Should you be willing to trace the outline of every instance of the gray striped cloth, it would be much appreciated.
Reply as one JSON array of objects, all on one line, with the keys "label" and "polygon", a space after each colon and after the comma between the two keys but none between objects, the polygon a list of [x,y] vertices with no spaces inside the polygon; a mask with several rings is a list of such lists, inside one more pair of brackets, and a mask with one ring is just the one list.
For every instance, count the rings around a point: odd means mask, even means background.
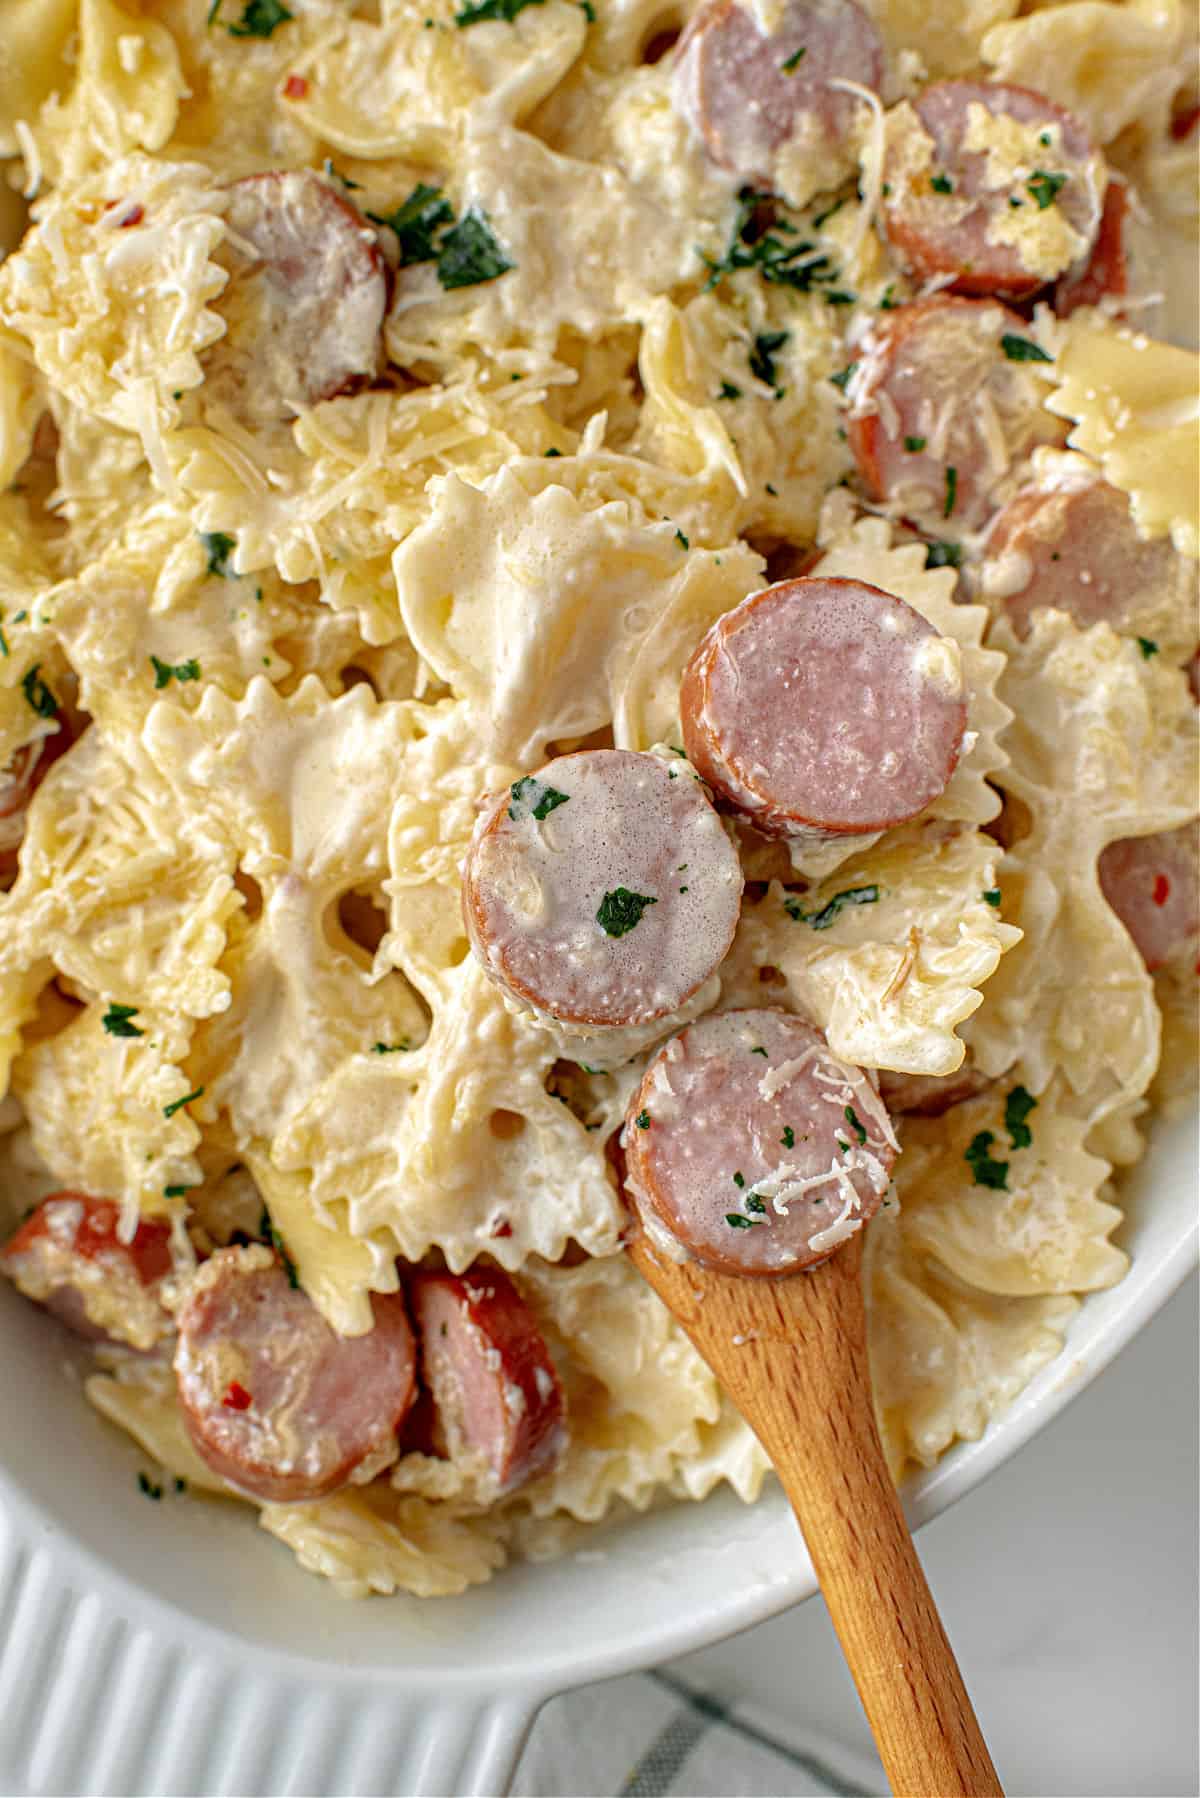
[{"label": "gray striped cloth", "polygon": [[720,1798],[872,1798],[887,1791],[880,1765],[831,1740],[740,1703],[731,1709],[664,1670],[588,1687],[552,1700],[539,1716],[511,1787],[512,1798]]}]

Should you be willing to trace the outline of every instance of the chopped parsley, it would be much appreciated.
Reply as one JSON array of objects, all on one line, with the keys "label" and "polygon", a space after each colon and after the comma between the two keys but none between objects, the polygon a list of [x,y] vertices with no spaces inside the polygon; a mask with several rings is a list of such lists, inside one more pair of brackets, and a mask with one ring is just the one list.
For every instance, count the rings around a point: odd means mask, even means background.
[{"label": "chopped parsley", "polygon": [[520,779],[511,786],[511,802],[508,808],[508,816],[514,821],[519,821],[530,815],[537,821],[543,821],[558,807],[568,802],[571,797],[531,776]]},{"label": "chopped parsley", "polygon": [[592,0],[576,0],[584,14],[586,21],[590,24],[596,22],[597,15]]},{"label": "chopped parsley", "polygon": [[845,204],[845,196],[837,200],[831,205],[813,218],[812,223],[814,229],[820,230]]},{"label": "chopped parsley", "polygon": [[[291,20],[294,15],[277,0],[245,0],[240,20],[224,26],[231,36],[269,38],[278,26]],[[213,0],[207,16],[207,23],[210,27],[217,20],[223,0]]]},{"label": "chopped parsley", "polygon": [[942,540],[927,545],[925,565],[926,569],[945,567],[959,568],[962,564],[963,552],[961,545],[952,541]]},{"label": "chopped parsley", "polygon": [[9,646],[3,630],[2,625],[0,625],[0,653],[7,657],[10,653]]},{"label": "chopped parsley", "polygon": [[951,194],[954,190],[953,180],[942,172],[931,177],[930,184],[932,190],[940,194]]},{"label": "chopped parsley", "polygon": [[161,1485],[154,1481],[143,1471],[138,1471],[138,1487],[143,1495],[155,1501],[160,1501],[163,1495],[163,1489]]},{"label": "chopped parsley", "polygon": [[1028,339],[1012,333],[1005,333],[1001,338],[1001,347],[1006,358],[1015,363],[1050,363],[1054,359],[1037,344]]},{"label": "chopped parsley", "polygon": [[112,1037],[129,1039],[142,1037],[145,1032],[131,1021],[138,1013],[138,1007],[114,1003],[110,1003],[109,1008],[102,1018],[102,1027]]},{"label": "chopped parsley", "polygon": [[236,548],[236,539],[224,533],[214,532],[199,534],[207,559],[206,574],[223,578],[238,578],[229,565],[229,560]]},{"label": "chopped parsley", "polygon": [[825,929],[832,925],[843,908],[850,905],[862,905],[876,902],[881,894],[877,883],[856,888],[846,889],[836,894],[822,907],[812,912],[806,912],[798,898],[786,898],[783,905],[789,916],[795,921],[807,922],[814,929]]},{"label": "chopped parsley", "polygon": [[379,1055],[387,1055],[402,1052],[408,1052],[412,1046],[406,1037],[395,1043],[389,1043],[377,1040],[372,1046],[372,1053]]},{"label": "chopped parsley", "polygon": [[897,309],[898,303],[894,294],[894,284],[889,283],[878,303],[879,309],[884,310]]},{"label": "chopped parsley", "polygon": [[675,539],[680,545],[683,550],[687,551],[690,547],[690,543],[688,538],[681,529],[676,528],[675,533]]},{"label": "chopped parsley", "polygon": [[793,1128],[789,1125],[785,1125],[781,1139],[781,1144],[786,1148],[793,1148],[795,1145],[795,1136]]},{"label": "chopped parsley", "polygon": [[531,4],[542,4],[544,0],[477,0],[477,4],[467,4],[454,17],[455,26],[462,29],[479,22],[490,21],[513,22],[520,12]]},{"label": "chopped parsley", "polygon": [[40,662],[34,664],[21,679],[21,686],[26,699],[37,716],[47,719],[57,716],[60,708],[54,693],[45,680],[40,677]]},{"label": "chopped parsley", "polygon": [[1138,636],[1137,642],[1143,658],[1148,661],[1153,656],[1159,653],[1159,645],[1153,640]]},{"label": "chopped parsley", "polygon": [[288,1253],[283,1239],[273,1223],[268,1210],[264,1207],[259,1224],[259,1233],[277,1254],[288,1277],[289,1286],[294,1290],[298,1290],[300,1286],[298,1271],[294,1262]]},{"label": "chopped parsley", "polygon": [[167,1185],[163,1190],[163,1196],[169,1199],[184,1197],[192,1189],[187,1185]]},{"label": "chopped parsley", "polygon": [[847,1105],[844,1109],[844,1116],[857,1138],[860,1146],[865,1145],[867,1138],[867,1132],[857,1115],[853,1106]]},{"label": "chopped parsley", "polygon": [[515,265],[505,255],[482,213],[470,210],[458,224],[447,230],[441,241],[437,263],[437,277],[442,288],[448,291],[488,282],[511,270]]},{"label": "chopped parsley", "polygon": [[927,439],[922,436],[904,436],[904,449],[910,453],[918,453],[925,449]]},{"label": "chopped parsley", "polygon": [[618,938],[626,934],[638,925],[646,908],[657,903],[656,898],[635,893],[623,887],[605,893],[595,916],[603,931],[610,937]]},{"label": "chopped parsley", "polygon": [[437,231],[454,222],[453,207],[438,188],[420,182],[396,210],[389,214],[367,214],[373,221],[385,225],[393,231],[399,243],[401,266],[408,266],[436,259],[438,252],[435,240]]},{"label": "chopped parsley", "polygon": [[1035,170],[1033,174],[1025,183],[1027,191],[1035,201],[1039,210],[1045,210],[1052,204],[1069,177],[1064,173],[1050,172]]},{"label": "chopped parsley", "polygon": [[857,362],[852,362],[844,368],[832,374],[829,378],[832,384],[844,392],[858,365]]},{"label": "chopped parsley", "polygon": [[950,465],[945,468],[945,496],[943,510],[943,517],[948,518],[952,515],[956,504],[958,475],[956,467]]},{"label": "chopped parsley", "polygon": [[1013,1150],[1027,1148],[1032,1144],[1032,1134],[1026,1120],[1039,1103],[1022,1085],[1018,1085],[1007,1095],[1004,1120]]},{"label": "chopped parsley", "polygon": [[551,447],[544,452],[544,457],[548,459],[559,458],[562,456],[563,452],[559,449],[555,447]]},{"label": "chopped parsley", "polygon": [[775,354],[787,343],[790,333],[784,330],[760,333],[755,336],[748,361],[751,373],[765,385],[775,389],[777,396],[783,391],[779,386],[774,361]]},{"label": "chopped parsley", "polygon": [[774,216],[767,229],[760,229],[759,210],[773,198],[750,187],[740,189],[738,205],[726,250],[716,261],[701,250],[696,250],[709,272],[705,292],[717,286],[724,277],[741,269],[755,269],[766,282],[802,292],[820,292],[839,279],[839,269],[812,241],[801,238],[796,226]]},{"label": "chopped parsley", "polygon": [[732,1177],[734,1185],[740,1189],[745,1187],[745,1177],[740,1171],[736,1171]]},{"label": "chopped parsley", "polygon": [[763,1220],[756,1218],[749,1217],[736,1213],[725,1215],[725,1221],[729,1227],[739,1229],[747,1229],[753,1227]]},{"label": "chopped parsley", "polygon": [[325,157],[323,167],[327,179],[336,180],[347,190],[361,190],[362,184],[355,182],[334,167],[331,158]]},{"label": "chopped parsley", "polygon": [[758,1194],[751,1192],[745,1197],[745,1208],[749,1212],[763,1215],[766,1211],[766,1206],[763,1200]]},{"label": "chopped parsley", "polygon": [[806,47],[802,46],[795,51],[780,64],[780,69],[782,73],[790,75],[798,68],[806,53]]},{"label": "chopped parsley", "polygon": [[736,400],[742,397],[741,389],[727,380],[723,380],[717,398],[727,400]]},{"label": "chopped parsley", "polygon": [[185,1106],[203,1095],[206,1088],[202,1085],[193,1091],[166,1105],[163,1109],[164,1118],[170,1119]]},{"label": "chopped parsley", "polygon": [[635,1121],[636,1125],[639,1129],[645,1130],[649,1128],[652,1120],[650,1115],[647,1109],[643,1109],[638,1115]]},{"label": "chopped parsley", "polygon": [[165,662],[152,654],[150,658],[155,674],[155,690],[161,690],[167,687],[172,679],[181,683],[197,681],[201,678],[201,670],[199,662],[195,658],[173,665]]},{"label": "chopped parsley", "polygon": [[964,1159],[972,1171],[974,1184],[997,1190],[1007,1191],[1007,1177],[1009,1164],[992,1158],[990,1151],[995,1135],[990,1131],[982,1131],[975,1136],[964,1153]]},{"label": "chopped parsley", "polygon": [[827,303],[834,306],[851,305],[855,303],[857,295],[851,291],[826,289],[822,292],[822,296]]},{"label": "chopped parsley", "polygon": [[1000,888],[986,889],[981,893],[981,897],[984,903],[995,908],[1000,908],[1002,896]]},{"label": "chopped parsley", "polygon": [[765,1059],[768,1058],[766,1048],[757,1045],[751,1048],[750,1053],[758,1054]]}]

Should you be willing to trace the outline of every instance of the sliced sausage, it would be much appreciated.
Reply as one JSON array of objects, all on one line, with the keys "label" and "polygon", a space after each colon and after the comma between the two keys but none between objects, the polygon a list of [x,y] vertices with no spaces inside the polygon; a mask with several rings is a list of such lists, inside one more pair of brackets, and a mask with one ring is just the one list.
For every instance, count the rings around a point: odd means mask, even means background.
[{"label": "sliced sausage", "polygon": [[1062,442],[1065,430],[1041,406],[1042,387],[1019,345],[1033,348],[1025,321],[997,302],[938,295],[895,310],[866,336],[848,389],[848,441],[868,493],[933,537],[954,538],[983,526],[1013,483],[1013,472],[1039,442]]},{"label": "sliced sausage", "polygon": [[[1104,300],[1119,302],[1146,296],[1154,283],[1153,227],[1127,182],[1110,171],[1096,240],[1086,263],[1057,282],[1052,297],[1053,310],[1061,317],[1066,317],[1082,305],[1098,306]],[[1139,305],[1137,322],[1149,329],[1150,322]],[[1123,316],[1123,308],[1116,306],[1117,317]]]},{"label": "sliced sausage", "polygon": [[700,137],[713,160],[745,181],[772,187],[777,151],[791,140],[809,157],[836,154],[849,140],[854,120],[855,97],[829,85],[831,77],[878,90],[884,64],[882,40],[872,20],[854,0],[785,0],[773,29],[765,31],[751,7],[734,0],[709,0],[691,19],[678,44],[674,71],[674,105]]},{"label": "sliced sausage", "polygon": [[258,1500],[272,1502],[307,1501],[329,1494],[355,1477],[368,1478],[396,1456],[398,1430],[414,1398],[416,1354],[402,1296],[373,1295],[374,1328],[363,1336],[339,1337],[267,1249],[260,1248],[220,1250],[202,1267],[178,1316],[179,1340],[174,1363],[180,1403],[191,1438],[205,1463],[232,1486]]},{"label": "sliced sausage", "polygon": [[409,1285],[420,1342],[422,1377],[432,1396],[451,1456],[484,1467],[497,1496],[506,1495],[556,1462],[565,1441],[563,1393],[555,1368],[533,1314],[510,1279],[498,1271],[477,1270],[464,1275],[419,1272]]},{"label": "sliced sausage", "polygon": [[957,1072],[944,1076],[937,1076],[881,1070],[879,1074],[880,1093],[891,1115],[914,1114],[924,1116],[940,1116],[956,1105],[985,1091],[994,1082],[976,1067],[968,1057]]},{"label": "sliced sausage", "polygon": [[769,837],[875,832],[914,817],[943,791],[959,759],[968,716],[958,649],[903,600],[855,579],[809,577],[777,584],[748,597],[711,627],[686,668],[680,691],[684,743],[692,762],[717,793]]},{"label": "sliced sausage", "polygon": [[141,1219],[128,1243],[118,1236],[120,1209],[113,1201],[64,1190],[46,1197],[23,1223],[0,1253],[0,1267],[25,1296],[44,1306],[84,1340],[114,1342],[146,1351],[172,1332],[173,1323],[160,1298],[161,1282],[172,1270],[169,1224],[162,1220]]},{"label": "sliced sausage", "polygon": [[1180,954],[1193,953],[1200,928],[1200,832],[1194,823],[1173,830],[1110,843],[1099,856],[1098,873],[1102,894],[1124,925],[1150,972],[1154,972]]},{"label": "sliced sausage", "polygon": [[79,730],[65,712],[59,712],[57,731],[19,748],[6,767],[0,770],[0,884],[6,884],[16,872],[20,846],[24,836],[27,809],[34,794],[56,760],[61,757],[76,739]]},{"label": "sliced sausage", "polygon": [[785,1274],[818,1264],[875,1214],[887,1191],[898,1145],[885,1107],[869,1074],[834,1057],[821,1031],[797,1016],[768,1008],[710,1014],[688,1026],[655,1054],[630,1104],[622,1136],[629,1189],[652,1241],[665,1237],[710,1268],[755,1275]]},{"label": "sliced sausage", "polygon": [[1119,632],[1130,632],[1141,619],[1170,605],[1184,617],[1195,613],[1196,563],[1180,555],[1168,537],[1147,540],[1138,533],[1128,496],[1097,477],[1072,472],[1051,483],[1023,488],[996,516],[989,529],[978,583],[983,597],[1002,605],[1019,637],[1028,636],[1034,610],[1051,607],[1068,613],[1082,629],[1103,621]]},{"label": "sliced sausage", "polygon": [[206,353],[206,390],[251,425],[285,420],[318,403],[371,382],[381,366],[381,334],[388,293],[386,266],[374,232],[362,215],[315,171],[297,170],[250,175],[231,184],[225,217],[231,280],[214,305],[226,320],[228,334]]},{"label": "sliced sausage", "polygon": [[472,946],[485,969],[516,1001],[573,1027],[600,1029],[647,1023],[676,1011],[714,971],[728,951],[739,918],[742,877],[737,854],[693,770],[683,761],[670,764],[650,754],[599,749],[560,757],[503,792],[480,819],[464,866],[463,910]]},{"label": "sliced sausage", "polygon": [[927,87],[914,103],[902,105],[889,114],[882,223],[894,251],[914,277],[946,281],[958,293],[1023,298],[1087,261],[1099,230],[1105,175],[1102,159],[1082,122],[1042,95],[1014,85],[949,79]]}]

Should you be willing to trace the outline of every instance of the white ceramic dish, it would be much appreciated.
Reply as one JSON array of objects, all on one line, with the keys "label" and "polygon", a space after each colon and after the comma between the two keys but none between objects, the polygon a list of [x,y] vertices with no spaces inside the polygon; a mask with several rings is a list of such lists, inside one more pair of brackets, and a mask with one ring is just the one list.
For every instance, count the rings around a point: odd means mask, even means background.
[{"label": "white ceramic dish", "polygon": [[[460,1600],[344,1602],[296,1567],[241,1509],[168,1497],[153,1505],[137,1489],[138,1452],[92,1412],[76,1389],[58,1329],[6,1287],[0,1301],[0,1693],[0,1790],[7,1794],[356,1794],[502,1793],[533,1715],[549,1694],[700,1647],[774,1614],[814,1591],[814,1579],[790,1515],[777,1491],[749,1510],[727,1494],[611,1527],[559,1562],[517,1568]],[[1064,1350],[978,1443],[959,1446],[905,1494],[913,1523],[922,1523],[971,1490],[1075,1396],[1149,1320],[1197,1260],[1196,1128],[1190,1119],[1160,1128],[1130,1187],[1122,1241],[1135,1259],[1126,1281],[1083,1305]]]}]

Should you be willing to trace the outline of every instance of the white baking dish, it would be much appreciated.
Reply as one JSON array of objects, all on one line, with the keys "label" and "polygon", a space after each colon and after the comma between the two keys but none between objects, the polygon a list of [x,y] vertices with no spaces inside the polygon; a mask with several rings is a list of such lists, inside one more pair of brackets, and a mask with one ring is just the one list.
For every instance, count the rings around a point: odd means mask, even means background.
[{"label": "white baking dish", "polygon": [[[0,1505],[0,1789],[6,1793],[251,1794],[500,1793],[539,1703],[558,1690],[697,1648],[775,1613],[812,1592],[815,1583],[790,1515],[777,1491],[749,1510],[725,1493],[700,1506],[677,1506],[598,1532],[583,1551],[546,1565],[517,1567],[460,1600],[344,1602],[298,1568],[242,1508],[166,1497],[155,1505],[137,1490],[138,1451],[92,1412],[78,1391],[58,1329],[6,1287],[0,1297]],[[1195,1262],[1197,1250],[1196,1127],[1190,1119],[1160,1127],[1130,1186],[1122,1240],[1134,1262],[1123,1284],[1086,1301],[1063,1351],[979,1443],[958,1447],[907,1491],[910,1516],[919,1524],[965,1494],[1060,1410],[1154,1314]]]}]

